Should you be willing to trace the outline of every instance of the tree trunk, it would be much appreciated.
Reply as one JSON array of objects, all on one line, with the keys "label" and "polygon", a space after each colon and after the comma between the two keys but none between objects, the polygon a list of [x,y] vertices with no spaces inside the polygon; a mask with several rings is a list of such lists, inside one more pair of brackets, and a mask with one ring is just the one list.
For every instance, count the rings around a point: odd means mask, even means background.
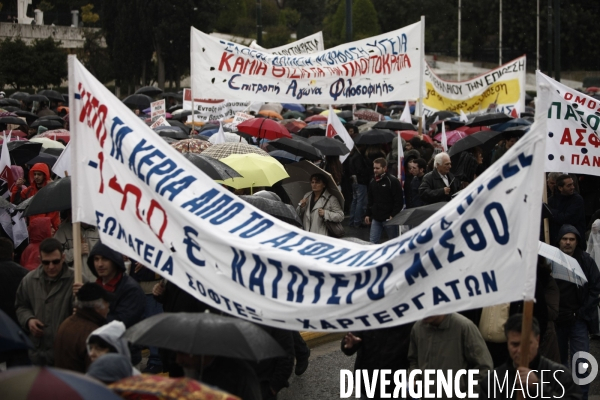
[{"label": "tree trunk", "polygon": [[163,56],[162,56],[160,44],[156,43],[155,47],[157,58],[158,76],[157,80],[158,86],[160,89],[164,90],[165,86],[165,68]]}]

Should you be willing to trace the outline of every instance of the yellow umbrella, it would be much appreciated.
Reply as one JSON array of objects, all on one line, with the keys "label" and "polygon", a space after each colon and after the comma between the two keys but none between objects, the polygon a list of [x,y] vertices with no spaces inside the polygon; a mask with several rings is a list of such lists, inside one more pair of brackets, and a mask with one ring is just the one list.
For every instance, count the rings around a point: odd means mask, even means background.
[{"label": "yellow umbrella", "polygon": [[[320,113],[320,115],[328,116],[329,115],[329,111],[328,109]],[[334,109],[334,111],[336,114],[341,112],[343,110],[338,109]]]},{"label": "yellow umbrella", "polygon": [[260,187],[269,187],[277,182],[289,177],[289,176],[281,163],[271,156],[265,156],[252,153],[248,154],[233,154],[219,160],[232,168],[243,176],[220,181],[216,181],[236,189]]}]

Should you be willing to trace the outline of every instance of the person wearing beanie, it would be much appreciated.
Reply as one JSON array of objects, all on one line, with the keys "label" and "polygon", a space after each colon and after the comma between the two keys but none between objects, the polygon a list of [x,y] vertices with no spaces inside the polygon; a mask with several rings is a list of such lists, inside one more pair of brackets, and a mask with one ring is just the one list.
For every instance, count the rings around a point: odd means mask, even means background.
[{"label": "person wearing beanie", "polygon": [[106,323],[106,319],[109,309],[109,304],[114,298],[114,294],[105,291],[99,284],[89,282],[84,284],[77,292],[75,302],[76,309],[75,313],[66,319],[60,326],[54,343],[55,367],[71,370],[76,372],[85,373],[91,362],[87,352],[86,341],[89,335],[98,328]]}]

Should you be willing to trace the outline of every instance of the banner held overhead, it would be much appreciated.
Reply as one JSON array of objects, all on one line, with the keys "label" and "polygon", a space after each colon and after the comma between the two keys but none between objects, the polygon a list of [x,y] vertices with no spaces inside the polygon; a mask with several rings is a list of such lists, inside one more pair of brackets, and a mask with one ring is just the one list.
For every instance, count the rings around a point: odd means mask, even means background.
[{"label": "banner held overhead", "polygon": [[274,48],[267,49],[259,46],[254,39],[249,47],[255,49],[262,51],[266,53],[281,55],[292,56],[306,54],[310,54],[325,51],[322,31],[318,32],[288,44]]}]

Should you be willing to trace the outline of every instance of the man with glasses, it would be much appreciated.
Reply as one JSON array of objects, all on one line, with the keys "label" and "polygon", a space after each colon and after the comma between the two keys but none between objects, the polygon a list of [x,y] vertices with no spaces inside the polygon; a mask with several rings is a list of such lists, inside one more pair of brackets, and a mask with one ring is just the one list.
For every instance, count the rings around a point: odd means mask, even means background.
[{"label": "man with glasses", "polygon": [[48,238],[41,242],[39,249],[40,253],[41,266],[30,272],[24,277],[17,290],[15,305],[17,317],[21,326],[28,334],[35,347],[28,352],[33,365],[47,365],[52,366],[54,362],[53,346],[56,333],[62,322],[73,313],[73,290],[74,272],[65,265],[62,243],[53,238]]}]

